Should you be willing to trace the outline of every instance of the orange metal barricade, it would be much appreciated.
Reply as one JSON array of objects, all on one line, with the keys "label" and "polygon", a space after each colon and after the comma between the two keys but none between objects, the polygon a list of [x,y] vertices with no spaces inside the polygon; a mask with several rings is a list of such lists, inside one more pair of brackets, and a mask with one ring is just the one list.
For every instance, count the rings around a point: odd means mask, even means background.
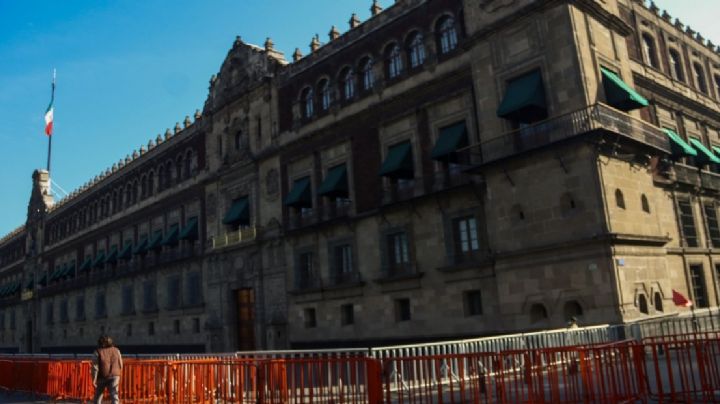
[{"label": "orange metal barricade", "polygon": [[[655,338],[640,342],[625,341],[613,344],[490,352],[390,358],[381,360],[367,357],[336,357],[261,359],[227,357],[190,360],[156,360],[126,359],[120,387],[121,400],[128,403],[336,403],[358,404],[363,403],[535,403],[626,402],[654,400],[660,402],[715,402],[715,392],[720,390],[720,339],[707,334],[671,336],[663,340]],[[26,392],[52,398],[89,401],[93,393],[89,360],[0,359],[0,388]]]}]

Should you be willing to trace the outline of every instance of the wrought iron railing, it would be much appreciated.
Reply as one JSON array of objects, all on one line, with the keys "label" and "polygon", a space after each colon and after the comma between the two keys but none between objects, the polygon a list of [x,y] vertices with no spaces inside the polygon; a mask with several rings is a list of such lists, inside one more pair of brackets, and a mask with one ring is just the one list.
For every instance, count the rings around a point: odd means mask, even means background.
[{"label": "wrought iron railing", "polygon": [[213,249],[221,248],[237,244],[253,241],[257,238],[257,228],[253,226],[241,228],[235,231],[231,231],[219,236],[213,237],[211,240],[211,244]]},{"label": "wrought iron railing", "polygon": [[356,271],[344,272],[336,271],[331,273],[329,279],[331,286],[335,286],[355,284],[360,283],[362,279],[360,272]]},{"label": "wrought iron railing", "polygon": [[594,131],[603,131],[612,133],[618,136],[634,140],[661,150],[670,153],[670,144],[666,135],[660,128],[631,116],[604,104],[599,103],[570,113],[553,117],[513,131],[469,147],[462,150],[474,154],[481,154],[482,163],[487,163],[502,159],[516,154],[532,150]]}]

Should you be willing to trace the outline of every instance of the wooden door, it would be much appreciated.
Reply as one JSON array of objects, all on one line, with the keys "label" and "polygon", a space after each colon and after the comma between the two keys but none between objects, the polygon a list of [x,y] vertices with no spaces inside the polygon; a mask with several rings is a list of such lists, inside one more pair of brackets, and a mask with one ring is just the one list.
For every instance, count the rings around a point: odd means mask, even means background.
[{"label": "wooden door", "polygon": [[238,326],[238,350],[243,351],[251,351],[256,349],[255,340],[255,296],[253,288],[237,289]]}]

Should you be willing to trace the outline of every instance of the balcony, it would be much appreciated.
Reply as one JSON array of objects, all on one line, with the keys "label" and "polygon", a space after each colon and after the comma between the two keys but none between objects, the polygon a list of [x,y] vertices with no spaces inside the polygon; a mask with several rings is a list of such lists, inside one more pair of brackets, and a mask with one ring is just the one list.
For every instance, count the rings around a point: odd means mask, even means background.
[{"label": "balcony", "polygon": [[321,217],[325,220],[331,220],[346,217],[350,215],[352,208],[352,202],[348,199],[337,199],[326,204],[323,208]]},{"label": "balcony", "polygon": [[558,116],[515,130],[473,146],[464,149],[476,158],[479,157],[484,165],[496,161],[521,153],[537,149],[592,132],[611,133],[613,138],[620,137],[635,141],[660,150],[670,154],[671,150],[669,140],[663,131],[659,128],[606,105],[600,103],[570,113]]},{"label": "balcony", "polygon": [[387,204],[395,203],[411,199],[415,196],[416,181],[412,179],[410,180],[398,180],[397,182],[385,184],[383,188],[382,203]]},{"label": "balcony", "polygon": [[321,282],[319,277],[313,275],[309,276],[301,276],[295,279],[295,292],[308,292],[317,290],[321,288]]},{"label": "balcony", "polygon": [[312,225],[318,222],[318,218],[321,216],[319,211],[315,209],[303,208],[302,210],[293,212],[289,219],[289,225],[290,229],[297,229],[308,226]]},{"label": "balcony", "polygon": [[696,187],[700,187],[701,183],[701,178],[697,167],[690,166],[678,163],[675,163],[673,166],[674,178],[676,182]]},{"label": "balcony", "polygon": [[712,172],[705,171],[701,171],[700,175],[701,183],[701,187],[707,189],[720,192],[720,174]]},{"label": "balcony", "polygon": [[338,286],[355,285],[361,283],[362,280],[360,272],[356,271],[346,272],[341,272],[337,271],[330,274],[329,283],[330,281],[330,286]]},{"label": "balcony", "polygon": [[254,241],[257,236],[257,228],[253,225],[248,227],[243,227],[235,231],[231,231],[219,236],[213,237],[211,240],[212,249],[217,249]]},{"label": "balcony", "polygon": [[462,186],[472,183],[472,176],[462,171],[464,166],[457,164],[453,164],[448,167],[440,171],[435,172],[433,187],[433,191],[440,191],[446,189]]}]

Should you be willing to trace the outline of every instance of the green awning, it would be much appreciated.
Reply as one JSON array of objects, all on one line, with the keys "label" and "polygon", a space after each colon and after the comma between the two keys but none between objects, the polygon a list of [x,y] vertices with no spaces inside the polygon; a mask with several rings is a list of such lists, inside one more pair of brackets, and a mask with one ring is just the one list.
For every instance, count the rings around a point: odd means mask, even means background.
[{"label": "green awning", "polygon": [[104,250],[100,250],[97,254],[94,261],[93,262],[92,266],[96,268],[101,267],[104,265],[105,261],[105,254]]},{"label": "green awning", "polygon": [[347,167],[344,163],[329,169],[324,180],[318,189],[318,195],[330,197],[347,197],[349,194],[348,190]]},{"label": "green awning", "polygon": [[683,138],[672,130],[667,128],[663,128],[663,130],[670,139],[671,151],[673,156],[677,157],[681,157],[685,156],[692,157],[697,156],[697,151],[682,139]]},{"label": "green awning", "polygon": [[294,181],[293,187],[285,199],[284,204],[287,206],[298,208],[312,208],[312,203],[311,184],[310,177],[304,177]]},{"label": "green awning", "polygon": [[716,146],[715,147],[713,144],[712,149],[715,153],[715,154],[720,155],[720,147]]},{"label": "green awning", "polygon": [[179,225],[176,224],[171,225],[169,230],[161,242],[161,246],[174,246],[178,244]]},{"label": "green awning", "polygon": [[147,249],[148,250],[155,250],[160,248],[163,246],[161,245],[163,238],[163,233],[160,229],[153,234],[153,235],[148,242]]},{"label": "green awning", "polygon": [[87,256],[84,261],[81,265],[78,270],[79,272],[83,272],[89,270],[92,266],[93,259],[89,256]]},{"label": "green awning", "polygon": [[648,101],[627,84],[615,73],[601,66],[603,81],[603,86],[608,104],[616,108],[624,111],[628,111],[648,106]]},{"label": "green awning", "polygon": [[444,128],[440,129],[440,134],[431,153],[431,158],[437,160],[453,160],[456,155],[456,151],[460,148],[466,146],[468,143],[466,125],[464,121]]},{"label": "green awning", "polygon": [[46,286],[47,282],[47,274],[45,273],[44,272],[38,281],[38,284],[42,286]]},{"label": "green awning", "polygon": [[107,264],[111,264],[116,262],[117,261],[118,249],[116,245],[113,245],[107,255],[104,262]]},{"label": "green awning", "polygon": [[689,138],[691,145],[696,149],[700,151],[696,159],[700,164],[708,164],[712,163],[716,164],[720,163],[720,159],[711,152],[700,140],[693,138]]},{"label": "green awning", "polygon": [[248,197],[243,197],[234,200],[230,208],[226,213],[223,219],[223,224],[230,225],[249,225],[250,214],[249,211],[249,201]]},{"label": "green awning", "polygon": [[76,263],[73,259],[67,266],[67,268],[64,274],[65,277],[73,277],[75,274],[76,267]]},{"label": "green awning", "polygon": [[192,217],[188,219],[186,224],[178,236],[179,240],[198,240],[198,217]]},{"label": "green awning", "polygon": [[70,269],[70,265],[67,263],[63,265],[60,271],[57,276],[58,279],[63,278],[69,273]]},{"label": "green awning", "polygon": [[504,96],[500,105],[497,110],[497,116],[503,118],[523,123],[529,123],[541,120],[547,118],[547,110],[545,92],[541,72],[540,70],[535,70],[524,75],[509,81]]},{"label": "green awning", "polygon": [[124,244],[122,249],[119,252],[117,258],[125,260],[130,258],[132,254],[133,246],[132,241],[130,240],[126,240]]},{"label": "green awning", "polygon": [[21,284],[20,281],[16,281],[11,284],[9,294],[14,294],[18,292],[20,288]]},{"label": "green awning", "polygon": [[5,285],[0,285],[0,296],[4,296],[6,295],[8,290],[9,290],[9,284],[3,284]]},{"label": "green awning", "polygon": [[51,274],[49,278],[50,281],[53,281],[58,278],[60,273],[62,270],[62,266],[58,265],[59,266],[56,266],[54,271]]},{"label": "green awning", "polygon": [[411,144],[410,142],[404,142],[390,147],[378,175],[392,178],[401,179],[410,179],[414,178],[414,169]]},{"label": "green awning", "polygon": [[147,248],[148,244],[149,241],[147,236],[142,236],[139,241],[137,245],[133,248],[133,254],[137,255],[141,255],[147,252]]}]

